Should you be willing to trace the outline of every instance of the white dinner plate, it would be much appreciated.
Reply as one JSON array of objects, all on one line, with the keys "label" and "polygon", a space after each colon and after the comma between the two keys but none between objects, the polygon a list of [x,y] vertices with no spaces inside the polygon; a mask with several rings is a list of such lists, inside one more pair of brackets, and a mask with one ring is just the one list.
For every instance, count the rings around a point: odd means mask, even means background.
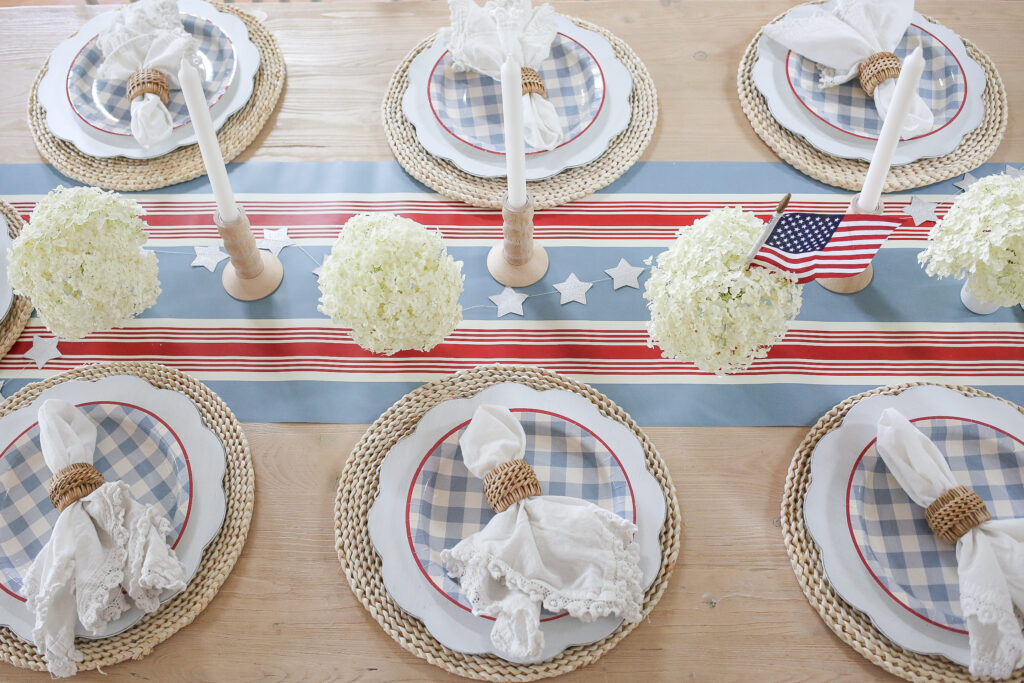
[{"label": "white dinner plate", "polygon": [[[49,537],[59,514],[50,501],[46,483],[52,476],[40,452],[37,413],[43,401],[58,397],[79,406],[97,424],[98,434],[94,465],[108,481],[125,480],[136,500],[154,506],[171,522],[174,548],[190,582],[197,571],[205,548],[221,529],[227,507],[224,490],[225,454],[222,443],[204,423],[195,405],[181,393],[157,388],[135,376],[114,376],[94,382],[72,380],[47,389],[30,405],[0,419],[0,488],[5,492],[0,501],[0,624],[10,627],[20,637],[31,642],[34,620],[21,595],[22,576]],[[75,634],[80,637],[107,637],[128,629],[145,615],[134,607],[109,624],[102,634],[92,635],[78,622]],[[161,602],[171,599],[175,593],[169,591],[161,596]]]},{"label": "white dinner plate", "polygon": [[[457,582],[448,577],[440,563],[439,552],[484,527],[494,514],[486,503],[481,481],[466,471],[457,440],[478,406],[489,403],[505,406],[520,418],[528,438],[525,459],[533,465],[546,495],[565,495],[587,499],[637,523],[644,585],[652,583],[661,564],[659,537],[665,514],[665,501],[660,486],[646,468],[643,447],[628,428],[600,414],[591,402],[571,392],[556,390],[541,392],[510,382],[490,387],[470,398],[447,401],[433,408],[421,419],[414,433],[395,444],[382,463],[378,496],[369,514],[370,537],[382,560],[382,573],[386,588],[402,609],[422,620],[430,632],[445,646],[463,653],[505,655],[495,652],[489,636],[493,619],[473,616]],[[612,616],[586,623],[566,615],[543,613],[541,626],[546,644],[537,661],[547,660],[573,645],[595,642],[611,633],[622,621]]]}]

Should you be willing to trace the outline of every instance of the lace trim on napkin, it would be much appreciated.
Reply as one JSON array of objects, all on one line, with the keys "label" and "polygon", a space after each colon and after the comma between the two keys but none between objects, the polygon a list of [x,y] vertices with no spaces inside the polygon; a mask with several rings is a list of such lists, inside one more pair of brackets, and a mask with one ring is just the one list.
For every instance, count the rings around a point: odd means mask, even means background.
[{"label": "lace trim on napkin", "polygon": [[[978,587],[971,587],[966,591],[961,587],[960,602],[965,620],[973,620],[977,623],[969,630],[972,648],[971,675],[1001,679],[1008,678],[1016,668],[1024,666],[1024,636],[1021,623],[1016,614],[1004,608],[1005,600],[994,593]],[[985,630],[998,632],[998,637],[981,637]],[[979,647],[985,643],[994,643],[996,647],[992,648]]]}]

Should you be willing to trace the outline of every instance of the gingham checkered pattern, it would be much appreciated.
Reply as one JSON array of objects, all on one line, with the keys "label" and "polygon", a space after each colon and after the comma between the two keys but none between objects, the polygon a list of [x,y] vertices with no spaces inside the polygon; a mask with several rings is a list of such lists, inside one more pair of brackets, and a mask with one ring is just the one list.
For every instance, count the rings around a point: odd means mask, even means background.
[{"label": "gingham checkered pattern", "polygon": [[[950,628],[964,629],[960,605],[955,547],[938,540],[928,527],[924,509],[914,504],[889,472],[873,446],[863,457],[854,475],[850,505],[850,518],[855,538],[871,570],[891,593],[921,616]],[[994,519],[1024,517],[1024,446],[1005,434],[987,426],[957,419],[915,420],[914,425],[933,440],[946,457],[957,480],[975,491],[985,501]]]},{"label": "gingham checkered pattern", "polygon": [[[107,132],[124,135],[131,135],[130,101],[127,97],[127,81],[110,81],[96,78],[103,56],[94,38],[82,50],[73,62],[68,77],[68,91],[72,107],[88,123]],[[214,23],[204,18],[184,14],[182,21],[185,29],[197,39],[203,74],[203,86],[211,106],[226,92],[235,72],[236,61],[234,48],[228,36]],[[190,119],[184,98],[180,90],[171,88],[167,107],[175,127],[185,124]]]},{"label": "gingham checkered pattern", "polygon": [[[162,423],[141,410],[114,404],[84,405],[82,409],[97,425],[98,433],[94,465],[107,481],[123,480],[127,483],[134,498],[142,503],[153,505],[172,522],[172,536],[177,537],[185,521],[190,491],[186,459],[173,433]],[[0,579],[8,590],[21,593],[22,576],[48,539],[59,514],[50,501],[46,484],[52,474],[45,464],[40,449],[38,424],[13,442],[0,459]]]},{"label": "gingham checkered pattern", "polygon": [[[500,82],[473,71],[454,71],[451,53],[445,53],[432,76],[428,93],[436,115],[444,127],[462,141],[493,152],[504,153],[503,119]],[[567,142],[580,134],[597,117],[603,97],[604,81],[596,61],[582,46],[559,33],[552,45],[551,53],[538,70],[545,83],[547,98],[555,107],[564,133],[563,142]],[[528,153],[536,150],[527,144]]]},{"label": "gingham checkered pattern", "polygon": [[[821,89],[816,63],[794,54],[789,60],[789,78],[799,99],[816,114],[841,130],[857,135],[876,138],[881,130],[882,120],[878,115],[873,98],[868,96],[861,87],[857,78],[828,89]],[[966,96],[965,75],[952,54],[938,39],[912,24],[894,52],[901,60],[906,58],[919,41],[922,45],[925,64],[918,91],[935,116],[934,129],[942,127],[957,115]]]},{"label": "gingham checkered pattern", "polygon": [[[413,489],[409,509],[409,526],[419,562],[433,582],[453,599],[468,608],[468,602],[456,582],[447,575],[440,562],[440,553],[484,527],[494,515],[485,498],[482,481],[466,470],[458,444],[463,428],[454,433],[432,452],[420,472]],[[583,498],[612,511],[627,519],[633,520],[633,503],[625,475],[612,456],[592,434],[578,426],[561,418],[541,413],[516,411],[527,437],[524,459],[534,467],[544,494]]]}]

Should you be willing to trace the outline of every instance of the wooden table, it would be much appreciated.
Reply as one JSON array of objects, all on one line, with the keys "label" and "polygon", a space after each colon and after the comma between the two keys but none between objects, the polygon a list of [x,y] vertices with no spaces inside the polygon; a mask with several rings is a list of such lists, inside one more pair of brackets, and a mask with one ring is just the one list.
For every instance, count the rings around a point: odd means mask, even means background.
[{"label": "wooden table", "polygon": [[[647,430],[668,463],[678,488],[684,523],[682,551],[670,586],[648,621],[600,661],[565,680],[855,680],[891,678],[834,637],[802,596],[785,554],[778,518],[786,468],[806,428],[654,428]],[[459,680],[408,654],[387,636],[355,600],[340,569],[334,548],[333,509],[338,474],[365,425],[247,424],[257,474],[257,505],[245,551],[217,597],[198,619],[141,661],[111,666],[106,677],[83,673],[77,680]],[[380,124],[379,103],[394,66],[421,37],[446,21],[446,3],[426,0],[391,1],[345,0],[339,2],[247,5],[264,19],[280,41],[289,70],[284,100],[260,138],[240,159],[287,161],[392,159]],[[557,10],[596,22],[628,41],[649,67],[660,92],[659,127],[643,159],[667,161],[774,161],[777,157],[755,136],[738,106],[734,77],[740,55],[756,29],[794,3],[787,0],[597,0],[590,2],[554,2]],[[0,67],[5,92],[0,99],[0,163],[40,162],[25,121],[27,91],[50,50],[101,8],[80,5],[12,7],[18,0],[0,0]],[[966,35],[995,60],[1008,87],[1011,111],[1024,111],[1024,59],[1017,40],[1024,23],[1024,2],[919,0],[918,9]],[[1006,136],[993,161],[1024,161],[1024,126],[1011,118]],[[0,680],[41,682],[47,676],[0,665]]]}]

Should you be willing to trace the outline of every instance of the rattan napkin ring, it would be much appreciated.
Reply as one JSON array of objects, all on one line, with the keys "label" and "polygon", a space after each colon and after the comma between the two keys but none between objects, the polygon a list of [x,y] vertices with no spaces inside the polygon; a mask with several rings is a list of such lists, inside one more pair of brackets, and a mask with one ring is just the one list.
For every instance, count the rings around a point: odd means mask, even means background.
[{"label": "rattan napkin ring", "polygon": [[532,467],[521,458],[501,463],[488,472],[483,479],[485,495],[490,506],[496,513],[502,512],[516,502],[532,496],[540,496],[542,492],[538,478]]},{"label": "rattan napkin ring", "polygon": [[160,71],[153,69],[141,69],[132,73],[127,82],[127,95],[130,102],[148,93],[156,94],[165,106],[169,103],[169,86],[165,76]]},{"label": "rattan napkin ring", "polygon": [[992,519],[991,515],[984,502],[974,491],[962,484],[946,491],[928,506],[926,510],[927,522],[935,535],[954,546],[959,538],[975,527]]},{"label": "rattan napkin ring", "polygon": [[103,485],[105,481],[102,475],[93,465],[86,463],[74,463],[59,470],[51,479],[49,485],[49,495],[52,502],[59,512],[63,512],[69,505],[90,494]]},{"label": "rattan napkin ring", "polygon": [[533,93],[539,94],[541,97],[546,98],[546,88],[543,79],[537,71],[528,67],[522,67],[521,71],[522,87],[522,94],[525,95]]},{"label": "rattan napkin ring", "polygon": [[859,68],[859,80],[862,87],[870,97],[878,85],[887,79],[894,79],[899,76],[901,68],[901,61],[893,52],[878,52],[868,57],[861,62]]}]

